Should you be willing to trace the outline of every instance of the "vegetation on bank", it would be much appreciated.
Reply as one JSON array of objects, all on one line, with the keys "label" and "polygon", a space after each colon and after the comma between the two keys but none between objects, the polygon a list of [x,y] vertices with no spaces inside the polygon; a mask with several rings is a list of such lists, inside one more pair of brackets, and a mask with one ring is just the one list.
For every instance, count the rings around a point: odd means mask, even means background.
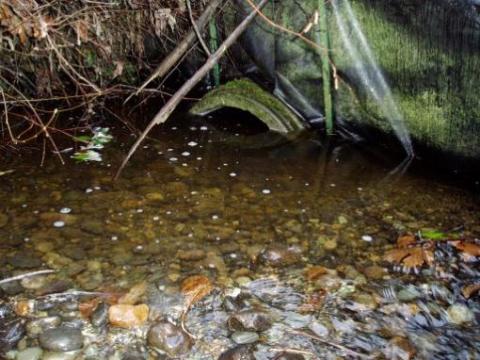
[{"label": "vegetation on bank", "polygon": [[[190,14],[194,20],[204,11],[204,1],[191,1],[190,12],[184,0],[110,0],[102,2],[66,1],[28,1],[6,0],[0,3],[0,98],[1,108],[0,151],[18,147],[23,144],[32,144],[39,139],[48,139],[47,144],[55,152],[54,138],[74,138],[82,129],[92,129],[96,124],[95,112],[101,111],[108,114],[111,110],[103,106],[106,101],[125,98],[136,90],[139,83],[154,70],[157,64],[172,50],[191,28]],[[168,88],[158,86],[158,82],[153,84],[136,98],[137,103],[147,96],[164,96],[171,92]],[[197,47],[193,46],[190,50],[190,58],[198,57]]]}]

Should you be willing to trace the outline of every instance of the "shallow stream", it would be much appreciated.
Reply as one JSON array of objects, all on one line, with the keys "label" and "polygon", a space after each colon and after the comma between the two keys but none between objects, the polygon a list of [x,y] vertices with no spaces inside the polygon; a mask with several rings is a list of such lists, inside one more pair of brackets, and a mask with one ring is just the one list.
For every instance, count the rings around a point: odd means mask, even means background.
[{"label": "shallow stream", "polygon": [[168,358],[201,359],[317,359],[359,358],[386,359],[480,359],[480,274],[478,263],[480,252],[480,205],[476,193],[422,175],[391,173],[396,163],[351,144],[328,147],[313,139],[264,149],[246,148],[231,142],[245,138],[230,130],[228,138],[210,124],[194,122],[169,123],[158,135],[135,155],[117,183],[111,177],[128,147],[115,142],[104,151],[102,163],[60,165],[52,155],[43,168],[22,158],[12,163],[1,164],[0,170],[15,170],[0,177],[0,280],[48,268],[54,272],[1,283],[0,351],[7,359],[143,359]]}]

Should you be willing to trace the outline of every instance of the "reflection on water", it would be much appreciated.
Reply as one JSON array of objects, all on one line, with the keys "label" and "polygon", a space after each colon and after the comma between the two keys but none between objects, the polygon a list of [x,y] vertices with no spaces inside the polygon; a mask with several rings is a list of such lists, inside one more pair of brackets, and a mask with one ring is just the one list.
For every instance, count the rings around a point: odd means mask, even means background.
[{"label": "reflection on water", "polygon": [[[475,286],[480,282],[477,258],[451,239],[466,239],[471,249],[480,233],[479,205],[469,192],[411,174],[392,180],[388,175],[395,165],[368,155],[354,146],[345,145],[330,149],[311,139],[261,150],[226,144],[224,134],[208,125],[193,123],[169,125],[134,157],[118,182],[112,183],[111,176],[123,153],[114,146],[106,151],[103,164],[71,164],[63,167],[53,162],[43,169],[23,163],[9,165],[17,171],[1,177],[0,242],[0,279],[36,270],[53,269],[55,273],[29,277],[0,285],[4,302],[0,307],[0,349],[12,359],[26,351],[36,351],[46,358],[131,359],[157,358],[158,348],[171,357],[181,356],[188,359],[217,359],[222,352],[223,359],[323,358],[408,358],[469,359],[479,358],[479,300]],[[420,238],[407,245],[410,252],[393,264],[385,261],[387,253],[396,250],[398,235],[413,234],[438,234],[435,240]],[[421,258],[414,269],[404,261],[421,248],[435,260]],[[51,330],[60,327],[62,336]]]}]

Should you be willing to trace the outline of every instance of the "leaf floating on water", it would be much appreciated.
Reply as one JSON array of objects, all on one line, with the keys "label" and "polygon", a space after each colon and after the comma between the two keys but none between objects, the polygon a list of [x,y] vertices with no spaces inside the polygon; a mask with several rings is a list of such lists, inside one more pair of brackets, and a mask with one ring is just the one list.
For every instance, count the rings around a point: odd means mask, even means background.
[{"label": "leaf floating on water", "polygon": [[403,265],[407,270],[414,269],[418,269],[425,265],[431,266],[434,261],[434,244],[430,242],[423,244],[423,246],[417,243],[415,237],[412,235],[405,235],[397,238],[397,244],[398,248],[386,252],[384,256],[384,260],[391,263],[395,263],[399,265]]},{"label": "leaf floating on water", "polygon": [[445,233],[437,230],[425,229],[420,232],[422,238],[430,240],[442,240],[447,238],[449,236]]},{"label": "leaf floating on water", "polygon": [[473,284],[466,286],[462,289],[462,293],[464,297],[468,299],[480,292],[480,283],[476,283],[478,284]]},{"label": "leaf floating on water", "polygon": [[466,254],[475,257],[479,257],[480,255],[480,245],[473,243],[462,241],[451,241],[450,243],[456,248]]},{"label": "leaf floating on water", "polygon": [[307,280],[312,281],[317,279],[321,276],[326,274],[330,271],[328,269],[322,266],[315,266],[308,268],[305,272],[305,278],[306,276]]},{"label": "leaf floating on water", "polygon": [[406,234],[406,235],[399,236],[397,240],[397,246],[400,248],[406,248],[412,245],[415,245],[417,241],[414,235],[410,234]]},{"label": "leaf floating on water", "polygon": [[195,275],[187,278],[183,281],[181,287],[181,291],[191,304],[195,303],[199,301],[209,294],[213,289],[213,287],[210,281],[206,276],[199,275]]}]

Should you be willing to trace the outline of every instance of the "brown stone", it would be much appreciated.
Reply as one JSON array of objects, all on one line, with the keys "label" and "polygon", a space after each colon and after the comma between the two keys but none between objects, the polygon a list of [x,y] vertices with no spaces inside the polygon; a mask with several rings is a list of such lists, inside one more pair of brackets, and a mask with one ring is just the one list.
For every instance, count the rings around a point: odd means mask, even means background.
[{"label": "brown stone", "polygon": [[118,304],[110,307],[109,310],[109,321],[112,326],[114,326],[128,329],[134,327],[143,325],[147,321],[149,312],[149,308],[146,304],[136,305]]}]

